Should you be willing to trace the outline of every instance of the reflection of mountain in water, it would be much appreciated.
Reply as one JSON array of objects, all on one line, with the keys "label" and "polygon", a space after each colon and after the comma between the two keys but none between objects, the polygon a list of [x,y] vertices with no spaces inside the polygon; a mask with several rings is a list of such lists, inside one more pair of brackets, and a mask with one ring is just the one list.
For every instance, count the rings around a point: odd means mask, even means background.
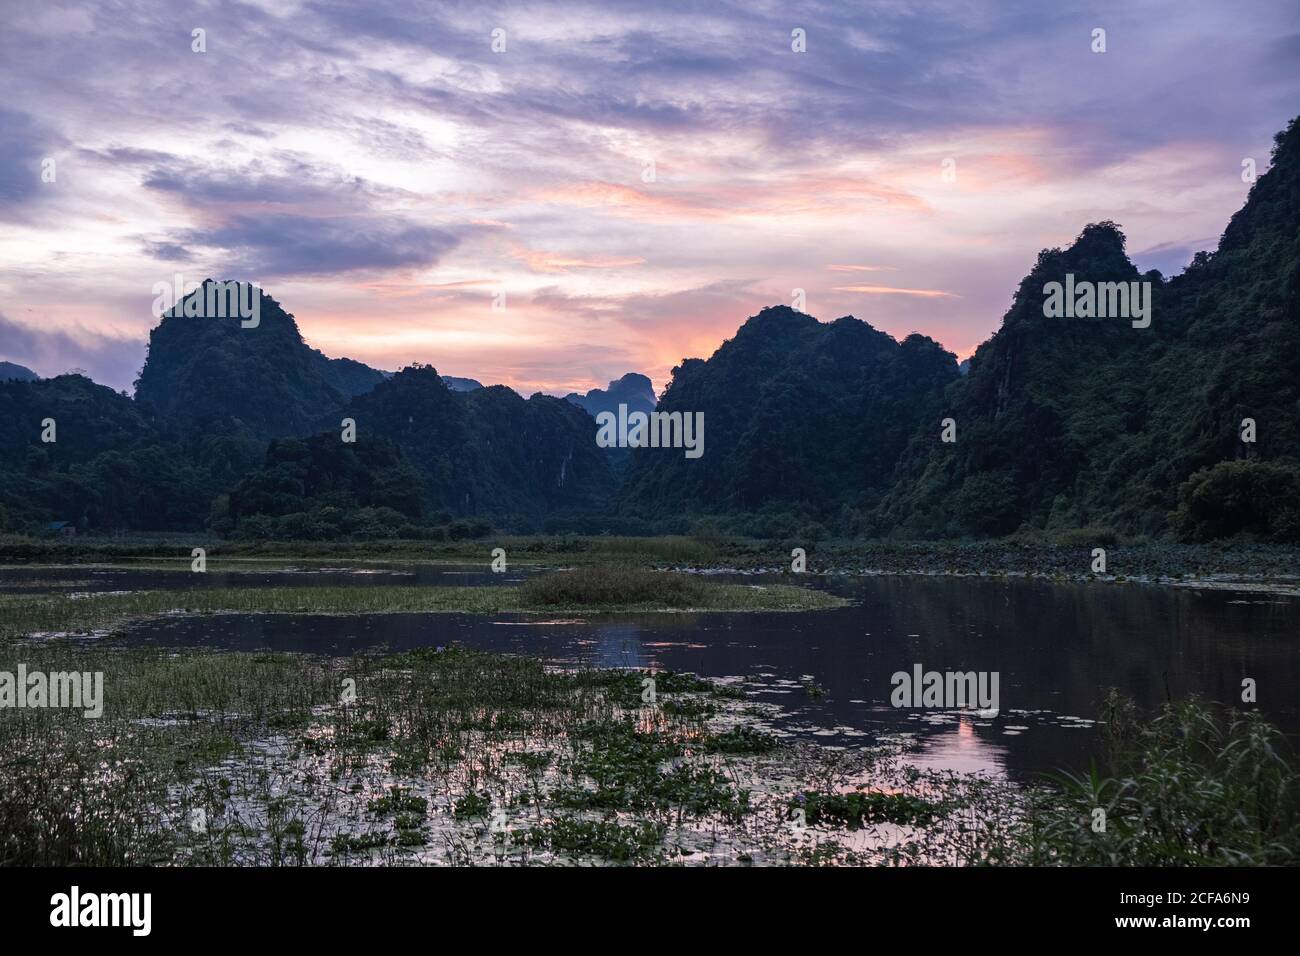
[{"label": "reflection of mountain in water", "polygon": [[[491,619],[459,614],[399,615],[350,617],[259,615],[161,619],[131,627],[125,640],[136,643],[347,654],[378,646],[398,650],[459,642],[484,649],[539,655],[562,663],[691,671],[714,677],[740,675],[759,700],[777,703],[788,712],[781,726],[824,742],[858,746],[884,735],[915,734],[920,746],[918,762],[938,767],[1008,773],[1021,778],[1062,766],[1083,767],[1092,733],[1087,723],[1105,686],[1118,686],[1145,707],[1158,706],[1168,690],[1176,699],[1193,693],[1218,701],[1237,701],[1243,676],[1259,680],[1263,710],[1289,734],[1300,734],[1300,708],[1293,696],[1267,690],[1300,685],[1300,663],[1290,646],[1300,620],[1300,600],[1220,591],[1010,579],[884,576],[834,581],[831,586],[861,602],[852,608],[804,614],[649,614],[550,622],[510,614]],[[890,675],[918,663],[935,670],[998,670],[1002,712],[992,721],[937,711],[900,710],[889,706]],[[809,674],[827,693],[813,699],[799,684]]]}]

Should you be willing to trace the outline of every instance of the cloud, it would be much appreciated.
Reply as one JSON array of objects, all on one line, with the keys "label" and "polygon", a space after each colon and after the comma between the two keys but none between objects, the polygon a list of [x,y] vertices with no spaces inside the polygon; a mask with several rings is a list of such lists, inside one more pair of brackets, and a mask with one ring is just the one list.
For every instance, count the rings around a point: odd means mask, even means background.
[{"label": "cloud", "polygon": [[36,328],[0,314],[0,359],[29,367],[44,377],[52,377],[77,368],[85,370],[92,379],[118,389],[128,389],[142,366],[145,353],[145,342],[138,339],[105,335],[83,327],[55,330]]},{"label": "cloud", "polygon": [[468,234],[488,227],[472,226],[454,229],[418,222],[405,215],[386,212],[386,203],[398,196],[398,191],[383,188],[333,167],[316,164],[297,154],[278,152],[244,165],[207,168],[192,162],[171,162],[150,168],[143,181],[145,188],[174,195],[206,221],[203,226],[176,230],[169,238],[148,242],[149,253],[165,258],[197,258],[214,263],[221,274],[269,279],[293,276],[322,276],[434,266]]},{"label": "cloud", "polygon": [[408,221],[365,216],[326,218],[286,215],[262,216],[236,216],[214,228],[186,230],[179,234],[180,241],[188,248],[217,253],[224,266],[223,275],[270,278],[292,276],[334,275],[364,270],[383,270],[434,265],[462,240],[455,232]]},{"label": "cloud", "polygon": [[299,155],[277,152],[265,158],[259,158],[241,166],[208,166],[192,161],[185,162],[167,161],[150,169],[141,183],[147,188],[175,194],[191,207],[214,210],[230,207],[361,208],[376,191],[361,178],[335,169],[319,166]]},{"label": "cloud", "polygon": [[520,248],[512,256],[526,263],[532,271],[542,273],[567,273],[573,269],[621,269],[646,263],[646,258],[639,256],[577,255]]},{"label": "cloud", "polygon": [[[50,189],[54,184],[42,183],[42,161],[47,154],[41,143],[41,135],[31,117],[22,112],[0,107],[0,218],[11,219],[17,218],[21,208],[35,200],[43,189]],[[56,183],[58,169],[55,164]]]},{"label": "cloud", "polygon": [[[1139,263],[1175,272],[1244,200],[1240,158],[1261,160],[1300,98],[1300,7],[1289,0],[1258,0],[1247,18],[1229,5],[1019,0],[975,7],[961,0],[856,4],[561,0],[552,3],[418,4],[396,0],[237,3],[49,0],[10,6],[0,40],[0,189],[0,292],[28,328],[36,312],[61,323],[48,361],[92,366],[71,348],[84,335],[89,356],[111,354],[114,330],[146,321],[133,304],[168,262],[191,272],[271,280],[309,339],[321,332],[334,355],[372,347],[387,368],[419,358],[488,380],[591,387],[636,367],[658,377],[684,355],[708,355],[746,317],[802,288],[820,317],[850,311],[897,336],[917,327],[962,350],[990,334],[1038,249],[1067,243],[1088,220],[1122,220]],[[357,333],[382,298],[387,337],[382,343]],[[38,160],[58,156],[58,189],[43,189]],[[509,290],[510,316],[486,312],[494,288]],[[208,29],[208,54],[190,52],[193,25]],[[1107,26],[1108,52],[1091,53],[1091,28]],[[791,50],[791,28],[806,29],[807,53]],[[507,52],[492,52],[491,30],[507,30]],[[956,180],[939,179],[943,159],[955,158]],[[654,160],[658,180],[642,182],[645,161]]]},{"label": "cloud", "polygon": [[931,290],[911,289],[874,285],[833,286],[833,291],[878,295],[900,295],[933,298],[957,298],[953,293],[939,290]]}]

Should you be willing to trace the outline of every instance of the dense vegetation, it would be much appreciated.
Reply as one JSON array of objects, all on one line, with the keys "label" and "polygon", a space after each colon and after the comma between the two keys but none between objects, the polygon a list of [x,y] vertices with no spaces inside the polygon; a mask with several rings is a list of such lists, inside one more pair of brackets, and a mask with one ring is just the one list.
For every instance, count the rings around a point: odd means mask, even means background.
[{"label": "dense vegetation", "polygon": [[654,603],[677,609],[703,605],[707,592],[707,585],[696,576],[670,572],[650,571],[633,566],[616,564],[583,567],[540,575],[527,579],[519,589],[526,603],[536,606],[611,605]]},{"label": "dense vegetation", "polygon": [[[825,524],[838,533],[922,537],[1001,536],[1024,528],[1052,530],[1100,526],[1131,534],[1164,534],[1173,510],[1198,514],[1175,522],[1177,532],[1193,537],[1261,534],[1274,540],[1298,540],[1295,523],[1284,515],[1261,519],[1267,497],[1293,486],[1300,458],[1300,128],[1294,121],[1276,140],[1272,168],[1253,185],[1248,202],[1231,220],[1215,253],[1199,253],[1184,273],[1167,281],[1155,271],[1141,276],[1126,256],[1124,234],[1110,221],[1088,225],[1069,249],[1045,249],[1019,287],[999,331],[978,349],[965,376],[955,375],[950,357],[913,336],[899,346],[863,324],[844,319],[825,327],[787,309],[768,310],[753,319],[708,361],[690,360],[677,369],[660,407],[705,409],[711,439],[708,468],[650,449],[635,454],[623,506],[667,517],[683,513],[744,515],[747,526],[784,534]],[[1044,286],[1070,275],[1080,282],[1151,282],[1151,326],[1136,329],[1127,318],[1049,318],[1044,315]],[[1235,491],[1255,498],[1208,522],[1209,487],[1183,483],[1199,470],[1235,460],[1270,463],[1267,471],[1239,470]],[[917,353],[899,382],[889,361],[905,361],[909,344]],[[943,442],[941,420],[954,421],[956,441]],[[1241,439],[1246,418],[1254,422],[1254,442]]]},{"label": "dense vegetation", "polygon": [[889,487],[894,462],[922,423],[936,417],[942,388],[959,377],[954,357],[928,338],[913,334],[901,343],[850,316],[826,325],[788,307],[775,307],[752,318],[707,361],[688,360],[676,369],[658,408],[663,411],[704,412],[706,452],[701,459],[687,459],[679,449],[635,449],[621,497],[625,510],[653,515],[749,513],[767,507],[837,516],[839,508],[870,504]]},{"label": "dense vegetation", "polygon": [[1300,541],[1300,468],[1267,462],[1234,461],[1222,463],[1195,472],[1180,488],[1178,510],[1170,516],[1174,530],[1182,539],[1190,541],[1208,541],[1245,533],[1266,541],[1289,542]]},{"label": "dense vegetation", "polygon": [[382,374],[350,360],[330,360],[304,343],[292,315],[286,313],[274,299],[262,292],[258,325],[245,328],[237,318],[185,317],[182,303],[165,316],[151,333],[147,358],[136,384],[136,399],[141,407],[166,420],[202,430],[214,422],[232,420],[261,439],[307,434],[330,422],[354,390],[366,390],[382,379]]},{"label": "dense vegetation", "polygon": [[603,511],[612,487],[609,465],[595,441],[596,423],[584,411],[561,399],[537,394],[526,400],[505,386],[492,386],[462,393],[451,390],[432,367],[415,365],[401,371],[366,394],[355,397],[343,413],[356,422],[358,434],[383,436],[395,444],[423,477],[423,497],[428,507],[461,515],[484,515],[500,518],[504,523],[519,527],[550,513]]},{"label": "dense vegetation", "polygon": [[[419,862],[529,864],[555,863],[1097,865],[1295,865],[1300,842],[1293,757],[1261,716],[1181,701],[1146,719],[1117,697],[1105,716],[1112,746],[1103,766],[1085,777],[1063,776],[1028,791],[986,777],[909,769],[884,745],[853,755],[781,740],[750,712],[742,689],[685,673],[552,668],[533,657],[452,648],[330,659],[315,656],[42,645],[6,655],[0,664],[12,671],[18,659],[44,671],[87,669],[105,673],[104,715],[93,721],[68,708],[18,708],[0,723],[0,866],[283,865]],[[354,685],[355,700],[340,700],[339,687]],[[656,697],[643,697],[651,677]]]},{"label": "dense vegetation", "polygon": [[395,446],[383,439],[362,440],[339,447],[339,436],[328,433],[303,440],[283,439],[271,442],[263,467],[238,484],[230,494],[219,497],[213,508],[212,529],[218,534],[260,539],[329,540],[344,536],[370,538],[420,535],[423,514],[419,474],[405,461]]},{"label": "dense vegetation", "polygon": [[[604,450],[595,445],[596,424],[582,408],[647,390],[634,375],[570,401],[493,387],[454,392],[432,367],[415,365],[391,376],[348,359],[330,359],[305,345],[292,316],[263,294],[259,325],[242,329],[238,320],[186,318],[179,306],[154,329],[134,400],[72,374],[44,381],[0,380],[0,530],[35,530],[60,520],[91,530],[200,530],[261,536],[413,534],[449,519],[478,518],[506,530],[634,533],[716,531],[816,540],[826,536],[985,537],[1086,528],[1199,540],[1244,535],[1275,542],[1300,540],[1295,500],[1300,481],[1300,128],[1294,120],[1276,139],[1271,169],[1260,177],[1213,253],[1203,252],[1176,278],[1136,272],[1115,223],[1091,223],[1067,249],[1045,249],[1019,286],[999,331],[977,350],[965,375],[941,346],[915,333],[901,342],[849,316],[826,324],[785,307],[765,309],[707,359],[688,359],[676,368],[658,409],[705,414],[705,457],[688,460],[680,449]],[[1153,306],[1151,326],[1136,329],[1127,318],[1050,318],[1044,315],[1044,286],[1069,275],[1080,282],[1150,282]],[[57,420],[57,442],[40,441],[46,418]],[[348,418],[357,425],[357,446],[339,438]],[[951,418],[956,441],[942,441],[941,421]]]},{"label": "dense vegetation", "polygon": [[[214,498],[255,465],[262,455],[259,443],[240,432],[222,428],[184,433],[158,422],[128,398],[79,375],[71,374],[44,380],[0,383],[0,522],[11,528],[39,528],[44,521],[64,521],[99,530],[129,529],[151,531],[201,528]],[[41,441],[45,419],[53,419],[52,441]]]},{"label": "dense vegetation", "polygon": [[[876,516],[878,526],[916,535],[1001,534],[1023,524],[1047,528],[1104,524],[1129,532],[1162,533],[1181,483],[1201,469],[1231,460],[1268,460],[1285,469],[1300,463],[1300,145],[1300,127],[1294,122],[1277,138],[1272,168],[1255,183],[1246,206],[1231,219],[1215,254],[1199,253],[1184,273],[1166,282],[1150,273],[1155,301],[1151,327],[1134,328],[1124,319],[1050,319],[1042,316],[1042,285],[1070,273],[1095,281],[1139,278],[1124,253],[1123,235],[1109,222],[1087,227],[1069,250],[1046,250],[1021,286],[999,332],[976,352],[968,375],[948,390],[945,405],[958,424],[958,442],[940,446],[936,427],[920,434],[900,464],[895,488]],[[1243,442],[1240,431],[1247,417],[1256,423],[1256,442]],[[1230,534],[1256,528],[1224,522],[1215,533]]]},{"label": "dense vegetation", "polygon": [[[1039,865],[1099,865],[1184,866],[1295,865],[1300,847],[1300,814],[1297,809],[1297,774],[1290,762],[1288,741],[1257,711],[1224,710],[1194,699],[1165,704],[1156,715],[1139,714],[1132,701],[1112,691],[1104,707],[1107,752],[1103,763],[1086,774],[1057,774],[1058,787],[1035,795],[1030,808],[1031,853],[1023,862]],[[1100,809],[1104,814],[1104,827],[1095,826]]]},{"label": "dense vegetation", "polygon": [[[584,411],[565,400],[539,395],[527,400],[501,386],[454,393],[431,367],[416,365],[390,376],[349,359],[329,359],[304,344],[292,316],[263,294],[259,325],[243,329],[238,319],[186,318],[178,305],[154,330],[134,401],[77,374],[45,380],[0,382],[0,530],[41,530],[48,522],[68,522],[83,530],[211,531],[240,536],[305,538],[402,536],[455,536],[462,519],[525,527],[553,515],[604,512],[613,484],[608,461],[594,443],[595,423]],[[54,441],[40,440],[46,418],[55,420]],[[343,441],[344,420],[352,419],[356,442]]]}]

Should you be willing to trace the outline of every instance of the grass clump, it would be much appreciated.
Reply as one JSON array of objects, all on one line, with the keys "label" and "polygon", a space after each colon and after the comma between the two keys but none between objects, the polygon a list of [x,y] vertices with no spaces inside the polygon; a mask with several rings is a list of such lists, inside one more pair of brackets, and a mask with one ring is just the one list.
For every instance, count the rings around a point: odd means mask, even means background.
[{"label": "grass clump", "polygon": [[604,721],[587,725],[575,735],[590,745],[576,756],[570,768],[575,779],[592,781],[594,789],[581,785],[557,789],[552,796],[559,805],[575,809],[596,809],[608,811],[645,811],[678,818],[717,815],[729,820],[738,820],[750,809],[749,792],[735,787],[729,777],[712,767],[678,760],[687,752],[684,742],[661,732],[639,730],[630,719]]},{"label": "grass clump", "polygon": [[486,817],[492,806],[491,798],[484,794],[472,792],[455,801],[453,812],[456,817],[461,819]]},{"label": "grass clump", "polygon": [[746,726],[738,726],[721,733],[706,735],[698,746],[703,752],[710,753],[739,755],[768,753],[776,749],[778,741],[774,735]]},{"label": "grass clump", "polygon": [[381,797],[369,801],[368,810],[381,816],[385,816],[389,814],[417,814],[421,816],[427,812],[428,802],[425,798],[406,793],[398,786],[394,785],[390,788],[388,793]]},{"label": "grass clump", "polygon": [[744,696],[738,689],[718,684],[688,672],[633,670],[610,670],[586,670],[577,676],[582,685],[602,689],[611,701],[623,707],[636,708],[646,702],[643,696],[651,679],[654,683],[656,699],[664,695],[680,695],[684,694],[705,695],[709,697],[738,699]]},{"label": "grass clump", "polygon": [[661,843],[666,829],[662,824],[648,823],[622,825],[613,821],[595,821],[560,818],[515,834],[514,839],[518,844],[581,856],[596,856],[615,863],[641,862],[659,857],[662,853]]},{"label": "grass clump", "polygon": [[910,794],[869,791],[846,793],[831,793],[804,791],[789,802],[790,810],[804,809],[807,823],[840,825],[855,829],[868,824],[888,823],[912,825],[923,825],[933,820],[938,812],[937,805]]},{"label": "grass clump", "polygon": [[60,594],[0,594],[0,641],[34,635],[88,633],[163,614],[348,614],[552,612],[558,609],[593,612],[686,610],[729,611],[780,611],[817,610],[844,606],[848,601],[820,591],[786,585],[751,587],[700,581],[688,575],[626,568],[586,568],[543,575],[516,586],[387,586],[258,587],[94,593],[73,601]]},{"label": "grass clump", "polygon": [[541,575],[527,580],[520,587],[520,598],[528,606],[613,605],[655,604],[668,607],[683,608],[700,606],[706,599],[707,585],[702,581],[687,574],[646,570],[628,565],[593,565]]},{"label": "grass clump", "polygon": [[[1053,778],[1058,787],[1033,806],[1031,862],[1039,864],[1176,866],[1189,865],[1294,865],[1300,861],[1300,816],[1297,774],[1284,756],[1285,738],[1256,712],[1221,711],[1195,699],[1166,705],[1149,721],[1141,719],[1131,701],[1111,691],[1105,707],[1109,754],[1104,770],[1094,765],[1088,774],[1059,773]],[[1104,818],[1104,831],[1093,823]]]},{"label": "grass clump", "polygon": [[334,836],[331,842],[331,849],[334,854],[343,856],[365,854],[374,849],[385,847],[392,841],[392,837],[389,833],[382,831],[372,831],[354,834],[339,833]]}]

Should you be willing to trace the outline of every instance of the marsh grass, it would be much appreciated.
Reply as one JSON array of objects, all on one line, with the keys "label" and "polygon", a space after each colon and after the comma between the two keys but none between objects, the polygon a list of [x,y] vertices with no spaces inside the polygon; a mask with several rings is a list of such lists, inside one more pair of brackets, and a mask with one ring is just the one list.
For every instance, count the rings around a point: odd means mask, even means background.
[{"label": "marsh grass", "polygon": [[84,633],[109,629],[124,622],[162,614],[267,613],[291,614],[494,613],[530,613],[559,610],[580,612],[655,611],[683,609],[728,611],[815,610],[843,606],[847,601],[819,591],[783,585],[758,588],[698,581],[673,582],[656,572],[630,572],[629,576],[593,571],[557,572],[557,576],[579,574],[582,578],[543,584],[530,589],[531,580],[520,587],[337,586],[206,589],[89,594],[76,599],[61,595],[0,594],[0,640],[18,638],[34,633],[53,634]]},{"label": "marsh grass", "polygon": [[109,563],[139,566],[142,562],[174,562],[176,566],[188,566],[193,546],[205,546],[210,560],[258,564],[309,561],[367,560],[442,563],[489,562],[493,547],[505,548],[511,564],[572,564],[627,559],[645,564],[662,563],[706,565],[719,559],[718,542],[689,536],[498,535],[489,538],[440,541],[414,540],[338,541],[226,541],[183,535],[106,537],[44,538],[0,534],[0,562],[29,566],[36,563]]},{"label": "marsh grass", "polygon": [[1296,570],[1300,547],[1244,541],[1185,544],[1116,535],[1112,529],[1095,527],[1055,532],[1028,531],[997,540],[916,541],[852,537],[811,540],[806,536],[786,534],[765,538],[711,532],[668,536],[554,535],[504,535],[448,541],[399,540],[319,542],[207,540],[190,535],[79,536],[71,539],[0,535],[0,564],[177,569],[188,569],[192,547],[206,546],[210,568],[266,570],[304,565],[349,563],[478,564],[488,568],[493,548],[504,547],[511,567],[580,566],[622,562],[647,569],[728,569],[790,573],[789,555],[795,546],[807,549],[808,572],[977,575],[1004,574],[1071,580],[1091,580],[1092,548],[1106,546],[1110,566],[1125,569],[1112,580],[1223,586],[1227,580],[1290,595],[1300,591]]},{"label": "marsh grass", "polygon": [[679,573],[650,571],[629,565],[599,565],[549,573],[528,579],[519,587],[520,599],[525,605],[538,607],[617,606],[652,604],[673,608],[702,607],[710,600],[710,585],[697,577]]},{"label": "marsh grass", "polygon": [[[452,648],[339,659],[295,655],[31,645],[0,648],[0,669],[103,671],[105,716],[89,721],[78,710],[22,709],[0,710],[0,863],[11,865],[266,865],[446,863],[574,863],[744,862],[762,864],[1161,865],[1294,863],[1297,845],[1296,778],[1276,732],[1259,717],[1191,702],[1170,706],[1149,721],[1115,698],[1104,715],[1114,741],[1102,770],[1087,778],[1060,777],[1028,789],[978,776],[922,771],[908,764],[906,751],[881,745],[846,752],[782,741],[763,727],[763,709],[737,690],[688,674],[552,669],[535,659]],[[656,680],[658,705],[644,706],[639,693],[648,675]],[[809,811],[806,830],[792,830],[789,814],[798,805]],[[1093,832],[1091,810],[1106,807],[1108,830]],[[503,831],[488,822],[498,812],[508,819]],[[196,811],[208,822],[199,830],[190,825]],[[340,700],[350,681],[356,699]]]},{"label": "marsh grass", "polygon": [[124,621],[165,613],[388,613],[460,611],[490,613],[517,605],[515,590],[502,588],[389,586],[323,586],[313,587],[196,589],[179,591],[138,591],[126,593],[94,593],[73,600],[63,595],[0,595],[0,635],[11,637],[34,632],[83,632],[107,628]]},{"label": "marsh grass", "polygon": [[[645,835],[676,820],[705,817],[744,800],[716,770],[659,766],[654,755],[704,753],[710,734],[698,721],[671,719],[653,710],[652,727],[639,728],[645,713],[628,713],[608,690],[620,682],[549,670],[536,660],[453,649],[341,661],[298,656],[29,647],[8,649],[0,666],[12,670],[19,659],[33,670],[102,670],[105,675],[105,714],[98,721],[58,709],[5,710],[0,722],[0,863],[30,865],[137,865],[154,863],[293,864],[355,858],[396,861],[402,853],[427,853],[434,826],[460,827],[459,847],[494,805],[534,815],[531,825],[552,836],[541,842],[501,842],[519,852],[578,852],[583,846],[614,846],[622,823],[578,818],[551,795],[561,781],[571,790],[602,786],[589,775],[622,774],[628,808],[645,810],[629,831]],[[600,748],[613,739],[624,742],[619,757],[630,765],[617,771]],[[345,707],[338,702],[340,686],[355,681],[357,700]],[[188,825],[196,809],[211,823],[199,833]],[[692,783],[698,778],[707,781],[712,803]],[[597,828],[595,841],[578,839],[590,824]],[[696,693],[712,687],[696,679]]]},{"label": "marsh grass", "polygon": [[[1295,865],[1300,859],[1300,782],[1289,758],[1287,740],[1257,712],[1221,708],[1196,699],[1167,704],[1148,719],[1140,716],[1131,701],[1111,690],[1105,704],[1108,750],[1101,770],[1095,763],[1086,774],[1059,773],[1053,776],[1054,789],[1037,795],[1030,808],[1031,862],[1079,865]],[[1099,808],[1105,812],[1105,831],[1093,829],[1093,812]]]},{"label": "marsh grass", "polygon": [[7,648],[0,652],[0,670],[13,672],[20,661],[33,670],[104,672],[104,717],[87,720],[79,710],[27,709],[0,710],[0,863],[7,865],[141,865],[171,861],[175,821],[165,813],[169,782],[229,757],[240,749],[239,737],[272,724],[276,716],[333,695],[333,682],[324,680],[325,671],[294,658],[259,655],[173,655],[150,652],[89,652],[62,647]]}]

